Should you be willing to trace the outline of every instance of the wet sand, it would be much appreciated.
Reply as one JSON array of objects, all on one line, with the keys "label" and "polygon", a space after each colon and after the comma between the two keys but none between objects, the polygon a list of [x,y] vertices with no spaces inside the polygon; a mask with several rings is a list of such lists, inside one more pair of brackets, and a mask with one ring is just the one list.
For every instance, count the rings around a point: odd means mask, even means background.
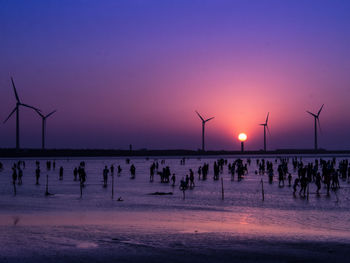
[{"label": "wet sand", "polygon": [[[316,242],[286,241],[268,238],[264,239],[249,238],[220,233],[124,233],[123,230],[112,229],[96,226],[85,226],[84,228],[76,227],[50,227],[50,229],[34,227],[15,227],[6,231],[11,237],[2,245],[0,262],[138,262],[262,262],[348,262],[349,244],[334,242]],[[36,245],[27,247],[29,242]],[[23,240],[24,234],[26,238],[31,240]]]},{"label": "wet sand", "polygon": [[[54,213],[22,214],[11,215],[3,213],[0,217],[0,241],[2,245],[0,249],[0,262],[178,262],[317,262],[348,262],[348,256],[350,245],[348,233],[343,233],[343,241],[341,231],[315,230],[293,226],[289,228],[284,225],[280,226],[255,224],[245,218],[244,213],[237,213],[217,211],[203,211],[197,212],[189,211],[167,212],[163,211],[131,212],[120,211],[115,212]],[[213,222],[214,217],[219,221]]]}]

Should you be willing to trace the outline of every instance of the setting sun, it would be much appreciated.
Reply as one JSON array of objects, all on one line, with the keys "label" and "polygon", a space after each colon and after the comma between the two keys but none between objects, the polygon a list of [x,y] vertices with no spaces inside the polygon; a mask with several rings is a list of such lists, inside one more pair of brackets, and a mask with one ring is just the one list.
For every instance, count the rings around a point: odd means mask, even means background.
[{"label": "setting sun", "polygon": [[243,142],[247,140],[247,135],[245,133],[241,133],[238,135],[238,139],[242,142]]}]

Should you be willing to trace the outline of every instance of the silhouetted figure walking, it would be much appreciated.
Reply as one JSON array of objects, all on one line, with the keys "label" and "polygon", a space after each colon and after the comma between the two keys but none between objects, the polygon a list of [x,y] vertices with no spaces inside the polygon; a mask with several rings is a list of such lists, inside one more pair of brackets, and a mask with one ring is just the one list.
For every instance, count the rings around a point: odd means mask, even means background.
[{"label": "silhouetted figure walking", "polygon": [[14,164],[12,168],[12,182],[14,190],[14,194],[16,197],[16,187],[17,175],[17,171],[16,164]]},{"label": "silhouetted figure walking", "polygon": [[292,176],[290,172],[288,175],[288,186],[291,187],[292,180]]},{"label": "silhouetted figure walking", "polygon": [[77,181],[78,169],[75,167],[73,171],[74,181]]},{"label": "silhouetted figure walking", "polygon": [[308,181],[306,177],[304,176],[302,176],[300,180],[300,186],[301,188],[299,192],[299,194],[300,196],[302,193],[304,198],[306,194],[307,184],[308,186]]},{"label": "silhouetted figure walking", "polygon": [[269,169],[269,183],[272,184],[273,183],[273,179],[274,175],[272,168],[270,171]]},{"label": "silhouetted figure walking", "polygon": [[282,166],[280,165],[278,166],[279,180],[279,187],[284,187],[284,174],[282,168]]},{"label": "silhouetted figure walking", "polygon": [[136,171],[136,169],[133,163],[130,167],[131,179],[135,179]]},{"label": "silhouetted figure walking", "polygon": [[[187,179],[186,182],[183,177],[180,182],[180,184],[179,188],[183,193],[183,199],[185,199],[185,192],[188,187]],[[188,177],[188,175],[186,175],[186,180]]]},{"label": "silhouetted figure walking", "polygon": [[194,174],[191,168],[190,170],[190,175],[189,179],[190,183],[189,186],[191,189],[194,188],[195,185],[194,180]]},{"label": "silhouetted figure walking", "polygon": [[108,175],[109,171],[106,165],[105,168],[103,170],[103,187],[107,187]]},{"label": "silhouetted figure walking", "polygon": [[63,180],[63,167],[61,166],[59,170],[59,180]]},{"label": "silhouetted figure walking", "polygon": [[153,182],[154,178],[154,175],[156,166],[154,162],[153,162],[151,166],[150,167],[150,182]]},{"label": "silhouetted figure walking", "polygon": [[299,187],[299,181],[300,181],[297,177],[294,181],[293,188],[293,194],[294,196],[297,190],[298,185]]},{"label": "silhouetted figure walking", "polygon": [[331,177],[329,173],[330,172],[326,172],[324,175],[324,183],[326,184],[327,192],[327,196],[331,195],[330,194],[330,193]]},{"label": "silhouetted figure walking", "polygon": [[200,165],[197,172],[198,174],[198,180],[201,180],[202,168]]},{"label": "silhouetted figure walking", "polygon": [[219,165],[215,162],[214,163],[214,168],[213,166],[214,171],[214,175],[213,179],[216,180],[220,179],[219,178],[220,169]]},{"label": "silhouetted figure walking", "polygon": [[39,185],[39,180],[41,171],[40,170],[40,166],[37,166],[35,173],[36,177],[36,185]]},{"label": "silhouetted figure walking", "polygon": [[79,167],[79,172],[80,170],[79,175],[80,182],[82,187],[85,187],[85,184],[87,176],[84,168],[83,167]]},{"label": "silhouetted figure walking", "polygon": [[319,194],[319,190],[321,189],[321,181],[322,179],[320,173],[317,173],[316,178],[315,185],[316,183],[317,188],[316,193]]},{"label": "silhouetted figure walking", "polygon": [[172,184],[173,188],[174,187],[176,182],[176,177],[174,173],[171,178]]},{"label": "silhouetted figure walking", "polygon": [[186,175],[185,180],[186,186],[186,190],[189,186],[189,182],[190,180],[188,175]]},{"label": "silhouetted figure walking", "polygon": [[19,167],[18,168],[18,185],[22,185],[23,170]]},{"label": "silhouetted figure walking", "polygon": [[15,184],[17,180],[17,168],[15,163],[12,168],[12,180],[13,184]]}]

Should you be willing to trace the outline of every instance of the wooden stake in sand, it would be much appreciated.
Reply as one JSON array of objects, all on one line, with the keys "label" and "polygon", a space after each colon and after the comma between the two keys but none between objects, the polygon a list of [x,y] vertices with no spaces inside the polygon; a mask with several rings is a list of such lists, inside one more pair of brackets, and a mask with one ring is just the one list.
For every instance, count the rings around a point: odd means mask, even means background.
[{"label": "wooden stake in sand", "polygon": [[114,173],[112,173],[112,201],[114,197]]},{"label": "wooden stake in sand", "polygon": [[221,176],[221,182],[222,190],[221,188],[222,192],[221,190],[222,194],[222,200],[224,200],[224,190],[223,179]]},{"label": "wooden stake in sand", "polygon": [[261,179],[262,193],[262,201],[264,201],[264,187],[263,180]]},{"label": "wooden stake in sand", "polygon": [[45,194],[46,196],[49,195],[48,188],[48,175],[47,173],[46,180],[46,190]]}]

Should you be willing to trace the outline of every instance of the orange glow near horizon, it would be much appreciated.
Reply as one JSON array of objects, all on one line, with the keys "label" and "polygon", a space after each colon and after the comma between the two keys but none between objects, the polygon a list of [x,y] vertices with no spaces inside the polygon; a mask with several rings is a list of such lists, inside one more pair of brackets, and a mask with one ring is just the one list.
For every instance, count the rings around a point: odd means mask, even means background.
[{"label": "orange glow near horizon", "polygon": [[241,133],[238,135],[238,139],[242,142],[243,142],[247,140],[247,135],[245,133]]}]

